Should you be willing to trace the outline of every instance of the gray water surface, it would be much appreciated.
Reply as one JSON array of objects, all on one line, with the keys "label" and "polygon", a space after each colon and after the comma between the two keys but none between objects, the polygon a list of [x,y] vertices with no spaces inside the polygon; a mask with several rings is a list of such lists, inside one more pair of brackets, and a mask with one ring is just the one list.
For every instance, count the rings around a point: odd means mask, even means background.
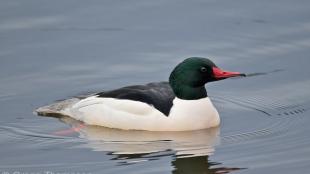
[{"label": "gray water surface", "polygon": [[[310,83],[310,1],[268,0],[256,1],[242,0],[228,1],[198,0],[190,1],[162,0],[154,1],[136,0],[130,1],[68,0],[64,1],[32,0],[1,0],[0,5],[0,155],[0,172],[7,174],[15,172],[24,173],[113,173],[188,173],[192,174],[213,173],[310,173],[310,139],[309,135]],[[185,132],[165,132],[125,131],[93,126],[86,126],[79,122],[68,118],[58,119],[38,116],[32,112],[38,107],[78,95],[107,90],[129,85],[167,80],[171,71],[177,63],[190,56],[199,56],[211,58],[219,67],[229,70],[245,72],[249,77],[232,79],[207,84],[208,94],[219,111],[222,123],[219,128]]]}]

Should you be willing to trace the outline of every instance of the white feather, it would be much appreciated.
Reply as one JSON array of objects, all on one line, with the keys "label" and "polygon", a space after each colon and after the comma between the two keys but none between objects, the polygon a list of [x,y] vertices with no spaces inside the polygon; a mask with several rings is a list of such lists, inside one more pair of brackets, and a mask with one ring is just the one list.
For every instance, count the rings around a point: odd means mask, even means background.
[{"label": "white feather", "polygon": [[96,125],[119,129],[132,130],[164,131],[178,131],[195,130],[208,128],[218,126],[220,122],[219,114],[208,97],[197,100],[183,100],[176,97],[173,101],[173,106],[168,117],[156,109],[152,106],[142,102],[122,99],[108,98],[104,98],[93,96],[82,100],[63,110],[62,113],[90,125]]}]

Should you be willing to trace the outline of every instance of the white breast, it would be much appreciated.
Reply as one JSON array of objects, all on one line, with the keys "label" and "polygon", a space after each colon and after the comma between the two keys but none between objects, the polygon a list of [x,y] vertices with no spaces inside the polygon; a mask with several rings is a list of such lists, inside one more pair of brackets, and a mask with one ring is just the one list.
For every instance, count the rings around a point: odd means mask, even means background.
[{"label": "white breast", "polygon": [[130,130],[166,131],[176,131],[195,130],[218,126],[220,122],[219,116],[217,111],[211,102],[209,98],[205,98],[197,100],[183,100],[176,97],[173,101],[173,106],[168,117],[156,109],[154,107],[142,102],[129,100],[97,97],[93,96],[94,97],[89,97],[78,102],[69,108],[66,108],[63,112],[64,114],[90,125],[97,125],[106,127]]},{"label": "white breast", "polygon": [[197,100],[184,100],[177,98],[175,98],[173,102],[173,106],[171,109],[169,116],[173,123],[172,125],[174,129],[181,130],[195,130],[213,127],[218,126],[220,123],[220,118],[218,113],[216,109],[208,97]]}]

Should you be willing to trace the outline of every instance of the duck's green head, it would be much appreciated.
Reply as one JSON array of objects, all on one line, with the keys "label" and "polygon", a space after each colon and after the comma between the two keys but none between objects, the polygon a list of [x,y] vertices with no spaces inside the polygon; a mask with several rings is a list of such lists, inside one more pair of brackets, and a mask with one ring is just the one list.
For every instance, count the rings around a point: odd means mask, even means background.
[{"label": "duck's green head", "polygon": [[186,59],[175,67],[170,76],[169,82],[174,92],[177,97],[182,99],[191,100],[207,97],[207,93],[204,85],[209,82],[216,81],[232,77],[241,76],[245,75],[238,72],[232,72],[224,71],[219,68],[210,60],[206,58],[196,57],[192,57]]}]

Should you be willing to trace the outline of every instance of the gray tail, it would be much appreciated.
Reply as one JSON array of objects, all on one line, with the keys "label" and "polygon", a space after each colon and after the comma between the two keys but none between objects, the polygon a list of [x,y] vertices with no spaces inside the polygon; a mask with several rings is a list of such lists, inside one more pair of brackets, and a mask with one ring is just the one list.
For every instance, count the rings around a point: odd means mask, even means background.
[{"label": "gray tail", "polygon": [[70,116],[69,108],[74,104],[81,100],[82,99],[76,98],[71,98],[73,99],[68,99],[61,101],[59,101],[55,103],[41,107],[37,108],[34,112],[39,115],[41,116],[45,116],[56,117]]}]

